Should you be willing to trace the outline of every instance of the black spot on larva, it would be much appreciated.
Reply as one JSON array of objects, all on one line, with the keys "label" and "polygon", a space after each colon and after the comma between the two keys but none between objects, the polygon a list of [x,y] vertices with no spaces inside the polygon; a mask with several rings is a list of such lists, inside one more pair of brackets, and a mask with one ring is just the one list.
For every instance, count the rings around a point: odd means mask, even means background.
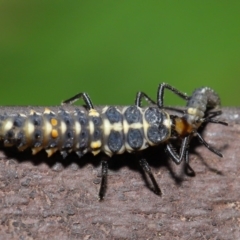
[{"label": "black spot on larva", "polygon": [[163,119],[163,117],[164,117],[162,112],[161,112],[156,108],[150,107],[146,110],[145,114],[145,118],[148,123],[152,125],[154,124],[159,125],[162,123]]},{"label": "black spot on larva", "polygon": [[106,112],[106,115],[108,119],[110,122],[111,123],[116,123],[121,121],[122,120],[122,116],[117,110],[115,107],[109,107]]},{"label": "black spot on larva", "polygon": [[42,132],[39,130],[35,130],[34,134],[33,135],[35,140],[36,138],[36,140],[41,138]]},{"label": "black spot on larva", "polygon": [[8,139],[12,139],[14,136],[14,131],[13,130],[9,130],[6,134],[6,138]]},{"label": "black spot on larva", "polygon": [[57,145],[55,141],[51,142],[50,142],[48,146],[48,148],[55,148]]},{"label": "black spot on larva", "polygon": [[16,143],[17,147],[20,147],[26,144],[26,138],[23,132],[21,131],[19,132],[18,133],[16,137]]},{"label": "black spot on larva", "polygon": [[79,140],[80,146],[80,148],[86,148],[88,145],[88,141],[89,137],[88,132],[86,129],[82,129],[81,133],[80,134]]},{"label": "black spot on larva", "polygon": [[67,142],[64,146],[64,148],[68,149],[72,148],[73,144],[71,142]]},{"label": "black spot on larva", "polygon": [[19,131],[16,137],[17,140],[22,140],[24,138],[24,134],[21,130],[20,133]]},{"label": "black spot on larva", "polygon": [[42,122],[42,116],[34,114],[35,115],[29,116],[29,120],[36,126],[41,126]]},{"label": "black spot on larva", "polygon": [[71,116],[68,112],[64,111],[60,111],[58,115],[60,116],[62,120],[67,124],[65,125],[71,126],[73,124],[73,120]]},{"label": "black spot on larva", "polygon": [[96,126],[100,126],[102,122],[101,117],[92,117],[93,124]]},{"label": "black spot on larva", "polygon": [[163,125],[158,126],[160,127],[156,126],[152,126],[148,128],[147,132],[147,136],[150,141],[156,144],[159,143],[160,143],[168,138],[168,136],[169,130]]},{"label": "black spot on larva", "polygon": [[95,140],[99,140],[101,137],[101,130],[99,129],[95,129],[94,133],[93,134],[93,138],[94,142]]},{"label": "black spot on larva", "polygon": [[123,144],[123,140],[122,136],[119,132],[112,130],[108,138],[108,146],[110,150],[114,153],[119,151],[121,148]]},{"label": "black spot on larva", "polygon": [[88,120],[87,116],[83,113],[79,111],[77,112],[78,118],[79,123],[83,126],[86,126],[88,124]]},{"label": "black spot on larva", "polygon": [[21,127],[23,123],[23,119],[20,117],[16,117],[13,122],[13,125],[16,127]]},{"label": "black spot on larva", "polygon": [[128,107],[124,114],[124,115],[126,119],[129,124],[135,123],[142,122],[142,116],[140,110],[135,106],[131,106],[129,107]]},{"label": "black spot on larva", "polygon": [[68,139],[73,139],[74,136],[73,131],[69,131],[71,130],[67,131],[66,136]]},{"label": "black spot on larva", "polygon": [[143,137],[140,130],[138,129],[130,129],[127,134],[127,141],[131,148],[132,147],[134,149],[138,149],[142,146],[143,142]]}]

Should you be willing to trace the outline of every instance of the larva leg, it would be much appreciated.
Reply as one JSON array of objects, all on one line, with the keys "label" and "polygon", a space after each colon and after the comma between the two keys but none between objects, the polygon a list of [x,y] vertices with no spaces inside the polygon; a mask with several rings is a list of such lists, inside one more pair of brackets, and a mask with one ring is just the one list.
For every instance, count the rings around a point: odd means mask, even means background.
[{"label": "larva leg", "polygon": [[210,122],[211,123],[221,124],[227,126],[228,126],[228,123],[223,121],[217,120],[219,119],[214,119],[214,117],[215,117],[222,114],[222,111],[216,111],[214,112],[210,112],[208,113],[206,118],[203,119],[203,122],[206,123]]},{"label": "larva leg", "polygon": [[166,83],[161,83],[158,88],[157,104],[159,108],[163,108],[164,106],[163,102],[164,94],[164,89],[167,89],[171,91],[178,96],[184,99],[184,100],[188,100],[191,98],[184,93],[178,90],[170,85]]},{"label": "larva leg", "polygon": [[84,93],[79,93],[76,95],[62,102],[62,105],[70,104],[71,105],[75,102],[81,98],[83,99],[86,105],[88,110],[93,109],[94,109],[92,102],[88,94],[83,92]]},{"label": "larva leg", "polygon": [[186,153],[188,150],[190,140],[191,136],[190,135],[186,137],[182,140],[182,142],[180,150],[180,155],[177,154],[171,143],[167,143],[166,147],[166,151],[170,156],[174,162],[178,165],[182,162],[183,158],[186,162],[185,156],[186,158]]},{"label": "larva leg", "polygon": [[102,172],[102,176],[101,183],[99,191],[99,200],[102,200],[104,196],[106,190],[107,180],[108,164],[106,160],[102,160],[101,163],[102,167],[101,172]]},{"label": "larva leg", "polygon": [[209,145],[197,131],[196,134],[196,135],[200,142],[208,149],[212,152],[219,156],[219,157],[223,157],[223,155],[217,150]]},{"label": "larva leg", "polygon": [[142,100],[143,98],[148,102],[152,104],[156,105],[156,101],[155,103],[148,95],[143,92],[138,92],[136,96],[135,103],[136,106],[141,107],[142,107]]},{"label": "larva leg", "polygon": [[147,159],[140,159],[139,162],[140,165],[144,171],[149,177],[151,180],[153,185],[154,191],[157,195],[161,195],[161,191],[154,177],[154,175],[153,175],[150,167],[146,160]]}]

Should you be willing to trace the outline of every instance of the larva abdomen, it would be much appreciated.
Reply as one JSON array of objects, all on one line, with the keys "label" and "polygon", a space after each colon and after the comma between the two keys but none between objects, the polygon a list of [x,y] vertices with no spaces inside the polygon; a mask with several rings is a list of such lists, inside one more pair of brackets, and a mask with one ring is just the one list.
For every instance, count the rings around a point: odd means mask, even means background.
[{"label": "larva abdomen", "polygon": [[169,116],[165,111],[161,110],[156,107],[140,108],[136,106],[128,106],[119,108],[114,106],[97,109],[99,110],[92,109],[88,111],[76,109],[73,111],[68,111],[61,109],[55,113],[48,109],[41,113],[31,110],[30,114],[19,114],[2,116],[0,123],[0,137],[3,141],[5,146],[16,146],[21,152],[30,146],[34,155],[44,148],[49,157],[54,153],[59,150],[65,158],[69,152],[76,152],[80,157],[86,153],[91,152],[95,155],[102,152],[111,157],[114,154],[121,154],[127,151],[129,152],[140,151],[150,146],[157,145],[167,140],[170,136],[170,121]]}]

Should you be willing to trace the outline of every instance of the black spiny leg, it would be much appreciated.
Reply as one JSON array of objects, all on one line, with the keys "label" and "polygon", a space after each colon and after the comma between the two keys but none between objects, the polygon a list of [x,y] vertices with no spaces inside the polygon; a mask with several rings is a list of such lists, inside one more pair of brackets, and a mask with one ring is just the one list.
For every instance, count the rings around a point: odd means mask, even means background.
[{"label": "black spiny leg", "polygon": [[146,160],[147,159],[140,159],[139,162],[140,165],[146,174],[148,175],[152,182],[153,186],[154,190],[153,188],[154,192],[158,195],[161,195],[161,191],[153,175],[150,167]]},{"label": "black spiny leg", "polygon": [[180,150],[180,156],[179,156],[170,142],[169,141],[166,145],[166,151],[167,153],[176,164],[178,165],[182,162],[183,158],[185,160],[186,153],[188,150],[190,140],[191,136],[190,135],[186,137],[185,137],[182,142]]},{"label": "black spiny leg", "polygon": [[102,176],[101,183],[99,191],[99,200],[102,200],[104,196],[106,190],[107,180],[108,164],[106,160],[102,160],[101,162],[102,168]]},{"label": "black spiny leg", "polygon": [[214,119],[214,117],[222,114],[222,111],[217,111],[215,112],[209,112],[206,118],[204,118],[203,122],[206,123],[210,122],[211,123],[221,124],[227,126],[228,126],[228,123],[223,121],[217,120],[219,119]]},{"label": "black spiny leg", "polygon": [[185,172],[186,174],[193,177],[194,176],[196,175],[194,170],[192,168],[189,163],[189,148],[187,148],[185,152],[185,163],[186,161]]},{"label": "black spiny leg", "polygon": [[214,148],[209,145],[197,131],[196,134],[196,135],[199,141],[208,149],[212,152],[220,157],[222,157],[224,156],[220,153],[222,152],[220,152]]},{"label": "black spiny leg", "polygon": [[138,92],[136,96],[135,103],[136,106],[141,107],[142,107],[142,100],[143,98],[148,102],[152,104],[156,105],[156,101],[155,103],[148,95],[143,92]]},{"label": "black spiny leg", "polygon": [[164,94],[164,90],[165,88],[171,91],[177,95],[185,100],[189,100],[191,98],[184,93],[178,90],[170,85],[166,83],[161,83],[158,88],[157,104],[159,108],[163,108],[164,106],[163,102]]},{"label": "black spiny leg", "polygon": [[86,105],[88,110],[93,109],[94,109],[92,102],[88,94],[86,93],[80,93],[62,102],[62,105],[70,104],[70,105],[72,104],[81,98],[83,99]]}]

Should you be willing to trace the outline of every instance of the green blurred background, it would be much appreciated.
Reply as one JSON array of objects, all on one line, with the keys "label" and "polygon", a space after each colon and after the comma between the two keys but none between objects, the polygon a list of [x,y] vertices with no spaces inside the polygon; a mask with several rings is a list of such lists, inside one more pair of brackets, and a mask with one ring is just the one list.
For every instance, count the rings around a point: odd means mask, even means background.
[{"label": "green blurred background", "polygon": [[[114,104],[122,105],[133,104],[136,92],[141,90],[147,93],[155,100],[158,83],[166,82],[189,94],[197,87],[209,86],[216,90],[221,97],[223,106],[240,106],[240,1],[222,1],[218,0],[204,1],[99,1],[41,1],[7,0],[0,2],[0,105],[55,105],[79,92],[85,91],[89,94],[95,105]],[[165,96],[166,104],[183,105],[183,101],[169,93]]]}]

